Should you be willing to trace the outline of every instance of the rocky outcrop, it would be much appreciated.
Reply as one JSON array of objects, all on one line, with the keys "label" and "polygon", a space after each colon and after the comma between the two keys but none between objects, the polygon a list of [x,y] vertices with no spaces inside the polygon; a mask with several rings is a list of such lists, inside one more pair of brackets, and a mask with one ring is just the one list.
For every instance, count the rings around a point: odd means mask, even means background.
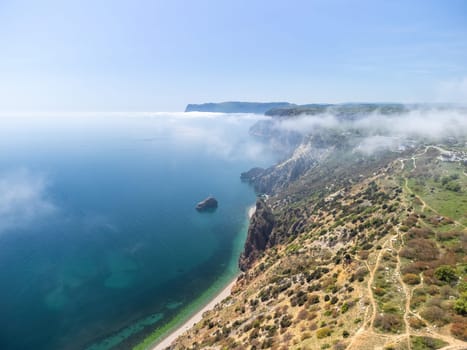
[{"label": "rocky outcrop", "polygon": [[249,171],[241,173],[240,177],[242,181],[253,183],[258,179],[265,173],[265,169],[257,167],[255,167],[249,170]]},{"label": "rocky outcrop", "polygon": [[328,155],[333,150],[330,148],[319,148],[310,143],[299,145],[288,159],[276,165],[266,169],[254,168],[241,174],[241,179],[252,184],[258,193],[275,194],[284,189],[290,184],[298,179],[314,166]]},{"label": "rocky outcrop", "polygon": [[200,202],[196,205],[195,209],[201,212],[204,211],[210,211],[215,210],[218,206],[218,201],[213,197],[209,197],[204,200]]},{"label": "rocky outcrop", "polygon": [[256,210],[251,219],[245,244],[244,249],[239,261],[239,266],[242,271],[246,271],[268,246],[269,239],[275,225],[275,221],[273,213],[264,200],[260,199],[256,203]]}]

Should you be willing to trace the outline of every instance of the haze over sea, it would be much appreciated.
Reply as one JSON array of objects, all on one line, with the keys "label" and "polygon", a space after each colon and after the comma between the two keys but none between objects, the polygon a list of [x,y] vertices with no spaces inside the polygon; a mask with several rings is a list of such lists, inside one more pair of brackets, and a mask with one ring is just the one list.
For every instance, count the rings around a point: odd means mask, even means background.
[{"label": "haze over sea", "polygon": [[[0,349],[128,349],[155,328],[163,326],[207,290],[219,288],[237,273],[237,262],[247,227],[247,209],[255,203],[254,190],[239,180],[240,173],[254,166],[266,166],[274,161],[269,148],[249,135],[248,128],[262,116],[189,113],[158,113],[131,115],[119,114],[32,116],[4,117],[0,119],[0,283]],[[198,213],[193,206],[210,194],[219,200],[219,208],[214,213]]]}]

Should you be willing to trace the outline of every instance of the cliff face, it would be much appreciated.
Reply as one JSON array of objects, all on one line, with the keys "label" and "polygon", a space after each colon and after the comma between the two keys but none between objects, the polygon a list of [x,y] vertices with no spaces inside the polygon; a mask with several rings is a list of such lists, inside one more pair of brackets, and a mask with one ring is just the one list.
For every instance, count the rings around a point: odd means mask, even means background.
[{"label": "cliff face", "polygon": [[247,172],[241,173],[241,179],[248,182],[254,186],[255,190],[259,193],[272,194],[276,194],[285,189],[292,183],[297,180],[328,156],[334,150],[334,146],[329,144],[323,143],[315,138],[312,138],[297,146],[288,158],[276,165],[266,169],[254,168]]},{"label": "cliff face", "polygon": [[246,271],[256,260],[268,246],[269,239],[274,227],[275,220],[272,211],[262,199],[259,199],[256,204],[256,210],[251,219],[245,244],[244,250],[239,261],[239,265],[242,271]]}]

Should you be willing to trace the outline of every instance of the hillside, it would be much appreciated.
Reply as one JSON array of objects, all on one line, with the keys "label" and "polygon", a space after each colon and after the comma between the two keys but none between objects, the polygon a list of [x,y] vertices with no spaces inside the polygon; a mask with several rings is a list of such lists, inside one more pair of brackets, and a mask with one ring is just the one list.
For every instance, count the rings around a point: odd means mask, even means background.
[{"label": "hillside", "polygon": [[[464,129],[454,137],[451,131],[439,130],[443,137],[435,140],[426,133],[414,139],[407,134],[396,136],[393,128],[382,131],[383,120],[378,118],[379,127],[376,136],[374,125],[369,128],[359,127],[366,124],[361,120],[342,131],[322,124],[300,135],[300,141],[284,161],[268,169],[255,169],[242,175],[243,180],[251,182],[262,195],[258,199],[256,213],[252,219],[240,265],[243,271],[233,289],[232,295],[206,314],[201,322],[175,342],[173,349],[409,349],[467,349],[467,147]],[[397,138],[395,143],[382,142],[381,137]],[[376,138],[380,147],[366,147]],[[404,120],[410,125],[407,115],[388,124]]]}]

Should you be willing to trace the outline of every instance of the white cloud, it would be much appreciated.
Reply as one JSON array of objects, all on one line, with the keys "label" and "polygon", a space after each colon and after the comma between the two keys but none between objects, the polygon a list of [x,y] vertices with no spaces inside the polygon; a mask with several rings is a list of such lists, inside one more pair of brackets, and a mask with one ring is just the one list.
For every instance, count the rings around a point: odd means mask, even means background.
[{"label": "white cloud", "polygon": [[387,149],[395,149],[405,140],[413,138],[422,138],[436,142],[436,141],[449,136],[460,137],[467,137],[467,109],[457,108],[430,108],[425,107],[413,109],[405,113],[390,115],[375,113],[353,120],[339,119],[333,115],[327,113],[318,115],[310,116],[305,115],[294,118],[290,118],[276,122],[276,127],[283,130],[299,132],[304,135],[311,134],[319,129],[331,129],[341,133],[358,131],[364,139],[356,149],[363,153],[370,154],[378,150]]},{"label": "white cloud", "polygon": [[47,182],[44,176],[34,174],[24,169],[14,171],[0,174],[0,233],[9,230],[26,227],[37,220],[53,213],[57,210],[53,203],[47,197]]},{"label": "white cloud", "polygon": [[385,149],[396,150],[399,144],[399,139],[390,136],[374,135],[375,136],[370,136],[364,139],[355,149],[355,151],[368,155],[372,154],[378,151],[385,150]]},{"label": "white cloud", "polygon": [[318,128],[326,128],[333,129],[338,127],[340,123],[337,118],[333,115],[329,114],[321,114],[314,116],[303,116],[296,118],[289,118],[285,119],[279,123],[279,127],[288,131],[293,131],[298,132],[303,134],[307,134],[312,132]]}]

